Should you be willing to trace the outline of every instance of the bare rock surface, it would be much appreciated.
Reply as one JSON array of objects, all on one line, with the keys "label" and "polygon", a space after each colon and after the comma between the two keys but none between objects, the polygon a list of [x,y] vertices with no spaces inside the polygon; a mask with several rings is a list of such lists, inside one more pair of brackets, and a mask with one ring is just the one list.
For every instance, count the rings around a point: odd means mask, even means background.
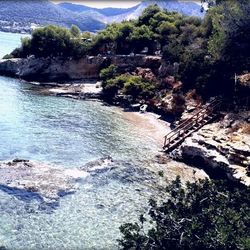
[{"label": "bare rock surface", "polygon": [[28,58],[6,59],[0,60],[0,74],[18,77],[31,81],[39,81],[43,82],[54,81],[81,80],[79,79],[95,79],[99,78],[99,74],[101,69],[113,64],[119,67],[122,71],[134,70],[138,67],[150,68],[155,70],[159,68],[161,63],[161,57],[157,56],[151,56],[137,55],[133,56],[119,55],[114,56],[87,56],[80,59],[66,58],[35,58],[33,55]]},{"label": "bare rock surface", "polygon": [[246,126],[249,115],[249,112],[246,112],[245,116],[241,116],[236,119],[235,115],[226,115],[223,121],[206,125],[201,129],[190,137],[186,139],[179,149],[183,158],[191,158],[203,160],[207,167],[214,169],[214,170],[219,169],[224,171],[230,179],[241,183],[250,187],[250,177],[249,173],[250,163],[250,134],[244,132],[243,126]]},{"label": "bare rock surface", "polygon": [[43,84],[38,84],[41,86],[37,88],[34,88],[34,90],[42,94],[49,95],[53,95],[58,96],[67,97],[75,99],[100,99],[102,92],[101,82],[88,83],[84,83],[80,82],[81,83],[70,83],[58,84],[54,85],[53,83],[48,83],[44,86]]}]

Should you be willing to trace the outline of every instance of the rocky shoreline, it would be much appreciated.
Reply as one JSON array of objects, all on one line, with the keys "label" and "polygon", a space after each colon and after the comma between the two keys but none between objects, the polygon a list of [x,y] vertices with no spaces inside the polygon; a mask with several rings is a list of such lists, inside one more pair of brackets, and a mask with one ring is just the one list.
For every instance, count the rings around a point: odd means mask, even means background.
[{"label": "rocky shoreline", "polygon": [[219,176],[221,172],[227,178],[235,182],[248,186],[250,186],[250,134],[248,130],[250,126],[250,112],[242,112],[237,114],[229,113],[220,121],[206,125],[191,136],[187,138],[177,150],[177,154],[183,161],[192,162],[195,166],[200,165],[215,176]]},{"label": "rocky shoreline", "polygon": [[[152,56],[136,55],[134,56],[90,56],[77,60],[68,60],[57,58],[39,58],[32,57],[24,59],[9,59],[0,61],[0,73],[14,77],[19,77],[26,80],[39,81],[32,84],[39,86],[35,90],[43,94],[53,95],[78,99],[101,99],[102,92],[101,83],[96,81],[99,75],[100,69],[107,65],[114,64],[124,71],[131,71],[141,67],[149,69],[151,73],[155,71],[159,72],[165,68],[159,56]],[[205,165],[206,169],[216,174],[222,171],[227,178],[242,184],[249,186],[250,184],[249,170],[250,162],[250,147],[249,142],[250,140],[249,133],[243,133],[239,128],[235,129],[236,124],[247,124],[249,127],[249,111],[242,118],[239,114],[235,115],[226,115],[224,119],[216,123],[209,124],[204,127],[186,139],[182,145],[176,151],[180,160],[186,162],[199,163],[196,165]],[[183,117],[190,112],[184,112]],[[64,82],[60,83],[63,78]]]},{"label": "rocky shoreline", "polygon": [[0,190],[13,195],[22,200],[28,201],[34,199],[44,204],[56,206],[60,198],[66,195],[74,193],[77,191],[79,183],[85,179],[90,175],[99,171],[105,171],[105,170],[113,160],[109,157],[86,163],[84,166],[72,168],[64,168],[60,166],[55,166],[55,165],[20,159],[16,159],[9,161],[0,162]]},{"label": "rocky shoreline", "polygon": [[101,83],[99,82],[93,81],[95,82],[87,81],[79,81],[77,82],[73,81],[75,82],[63,83],[65,84],[55,83],[47,83],[29,82],[29,83],[33,85],[33,90],[39,93],[39,94],[50,95],[69,98],[76,99],[87,100],[91,99],[92,100],[100,100],[102,95],[102,90]]},{"label": "rocky shoreline", "polygon": [[43,164],[27,160],[14,159],[16,160],[5,162],[0,162],[0,189],[6,192],[14,195],[21,199],[27,200],[31,199],[35,199],[41,202],[50,203],[54,203],[58,201],[61,196],[72,193],[76,191],[76,185],[75,181],[79,178],[82,178],[87,175],[73,168],[71,172],[65,169],[51,165]]},{"label": "rocky shoreline", "polygon": [[[235,114],[233,113],[223,114],[223,118],[219,121],[207,125],[186,139],[183,143],[172,155],[178,155],[178,160],[194,165],[196,167],[204,166],[205,170],[215,177],[223,176],[233,181],[250,187],[250,134],[246,133],[243,133],[241,126],[249,126],[249,122],[250,112],[242,112]],[[47,94],[54,94],[61,96],[78,99],[93,98],[99,99],[101,95],[101,88],[96,88],[96,84],[92,84],[87,94],[86,89],[83,85],[78,92],[74,93],[74,88],[79,87],[73,84],[71,87],[64,86],[60,86],[56,88],[50,88],[46,90]],[[129,116],[138,116],[139,124],[143,119],[143,117],[148,116],[148,121],[144,121],[148,123],[153,121],[155,126],[159,128],[159,133],[152,133],[159,138],[159,146],[161,146],[161,139],[170,131],[169,128],[170,124],[163,120],[159,120],[160,116],[150,118],[147,114],[142,114],[130,111]],[[161,127],[161,123],[164,123],[165,130]],[[99,95],[96,95],[95,91],[98,91]],[[183,117],[188,116],[185,112]],[[101,83],[97,83],[98,87]]]}]

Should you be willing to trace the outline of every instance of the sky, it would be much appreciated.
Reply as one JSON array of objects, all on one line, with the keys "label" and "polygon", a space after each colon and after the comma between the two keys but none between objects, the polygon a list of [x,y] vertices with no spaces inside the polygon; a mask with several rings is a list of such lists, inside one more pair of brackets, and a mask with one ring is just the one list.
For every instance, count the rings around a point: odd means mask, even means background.
[{"label": "sky", "polygon": [[54,0],[53,2],[57,3],[62,2],[69,2],[77,4],[80,4],[92,7],[99,8],[113,7],[116,8],[128,8],[136,5],[140,3],[142,1],[134,0],[127,0],[123,1],[119,0],[108,0],[110,1],[102,0],[92,0],[72,1],[66,1],[68,0],[62,1],[58,1]]}]

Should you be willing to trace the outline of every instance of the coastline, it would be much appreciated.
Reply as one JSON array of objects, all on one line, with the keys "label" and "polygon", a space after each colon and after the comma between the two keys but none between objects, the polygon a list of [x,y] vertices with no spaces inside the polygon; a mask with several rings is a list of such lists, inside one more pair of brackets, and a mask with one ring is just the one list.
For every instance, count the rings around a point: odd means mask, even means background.
[{"label": "coastline", "polygon": [[[170,159],[166,153],[162,152],[162,148],[165,135],[171,132],[170,123],[165,120],[162,120],[160,116],[151,112],[146,112],[142,113],[131,110],[128,110],[116,105],[110,105],[114,111],[120,113],[121,116],[137,128],[136,131],[139,137],[147,137],[148,141],[155,145],[157,145],[158,151],[155,156],[160,159],[151,159],[155,162],[159,160],[163,162],[159,168],[155,166],[154,172],[163,172],[169,175],[169,170],[173,171],[176,175],[180,175],[183,181],[193,181],[199,178],[225,178],[245,185],[249,185],[249,178],[247,175],[247,171],[242,164],[235,155],[239,149],[236,147],[240,147],[242,152],[244,145],[239,145],[231,146],[230,156],[224,155],[223,150],[227,150],[228,145],[227,138],[224,138],[225,142],[224,149],[221,149],[219,145],[216,149],[211,151],[209,147],[206,147],[207,140],[205,139],[207,135],[206,128],[204,131],[204,140],[198,142],[198,144],[192,143],[192,140],[197,137],[197,133],[195,133],[183,143],[183,146],[179,148],[177,154],[181,157],[178,159]],[[83,100],[96,100],[101,102],[105,105],[102,98],[101,91],[101,83],[99,82],[92,83],[88,82],[70,82],[72,83],[60,84],[53,83],[44,87],[41,83],[40,93],[48,95],[52,95]],[[195,162],[196,157],[203,157],[202,161]],[[214,123],[212,123],[206,127],[213,130]],[[246,157],[249,153],[244,153],[241,157],[247,161]],[[223,126],[223,121],[221,121],[221,126]],[[216,134],[212,133],[215,138]],[[200,144],[204,144],[203,148]],[[164,168],[168,168],[167,172]],[[192,174],[196,172],[196,176]],[[210,166],[206,168],[203,166]],[[222,134],[225,132],[223,129]]]},{"label": "coastline", "polygon": [[167,154],[162,151],[164,137],[167,133],[171,131],[170,127],[170,123],[161,119],[159,115],[151,112],[147,112],[143,113],[130,111],[125,111],[117,107],[117,112],[121,113],[122,116],[137,127],[141,134],[145,134],[145,135],[152,143],[156,144],[159,150],[155,157],[152,161],[154,162],[154,171],[158,172],[157,174],[161,172],[163,174],[163,178],[159,178],[160,185],[164,187],[164,183],[174,180],[173,176],[180,176],[183,183],[188,182],[186,181],[192,182],[201,179],[209,178],[208,174],[202,169],[191,166],[183,162],[176,161],[168,157]]},{"label": "coastline", "polygon": [[[126,110],[118,105],[109,105],[113,112],[119,114],[133,126],[139,137],[147,137],[148,141],[157,147],[157,151],[155,152],[155,156],[152,160],[153,165],[150,169],[158,175],[159,172],[162,172],[166,178],[158,178],[162,186],[164,186],[164,181],[169,180],[174,180],[173,176],[179,175],[184,183],[187,181],[193,181],[200,179],[209,178],[209,177],[204,170],[189,165],[183,162],[176,161],[168,157],[162,150],[164,136],[171,131],[170,123],[165,120],[161,119],[161,116],[152,112],[147,112],[141,113],[138,111]],[[45,95],[49,95],[80,100],[85,101],[100,101],[103,105],[107,105],[101,98],[101,91],[100,82],[80,81],[75,82],[66,82],[65,84],[55,83],[47,83],[29,82],[34,86],[34,90],[40,94]]]},{"label": "coastline", "polygon": [[[77,82],[68,82],[64,84],[56,83],[55,82],[51,83],[27,82],[34,86],[34,91],[44,95],[49,95],[68,98],[84,100],[97,100],[105,104],[102,99],[101,96],[102,89],[99,81],[92,82],[88,81],[79,81]],[[155,113],[151,112],[140,113],[139,111],[126,110],[119,106],[115,105],[110,105],[114,110],[115,112],[119,113],[127,120],[137,126],[142,130],[142,134],[144,134],[157,144],[162,149],[164,137],[167,133],[171,131],[170,127],[170,123],[161,119],[161,116]]]}]

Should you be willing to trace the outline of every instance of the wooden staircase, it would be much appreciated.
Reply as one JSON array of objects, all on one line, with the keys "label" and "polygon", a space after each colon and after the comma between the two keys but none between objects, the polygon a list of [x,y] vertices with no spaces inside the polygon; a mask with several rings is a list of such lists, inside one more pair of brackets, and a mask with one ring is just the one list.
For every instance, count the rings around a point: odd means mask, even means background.
[{"label": "wooden staircase", "polygon": [[189,136],[194,132],[198,130],[206,124],[215,119],[218,114],[216,111],[222,103],[222,99],[220,98],[213,98],[212,100],[205,105],[196,110],[196,111],[192,117],[186,120],[179,125],[169,133],[165,136],[164,142],[163,151],[168,152],[172,151],[173,150],[178,146]]}]

